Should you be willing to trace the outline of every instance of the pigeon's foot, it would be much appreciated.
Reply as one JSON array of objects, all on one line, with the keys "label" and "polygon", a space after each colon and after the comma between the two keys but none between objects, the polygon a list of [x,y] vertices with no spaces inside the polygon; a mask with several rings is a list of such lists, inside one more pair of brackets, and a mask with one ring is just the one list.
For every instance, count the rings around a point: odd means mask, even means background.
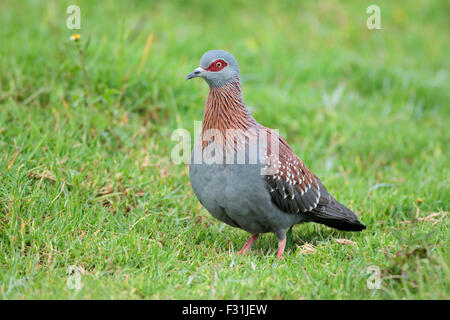
[{"label": "pigeon's foot", "polygon": [[278,243],[278,249],[277,256],[278,260],[282,260],[280,259],[282,258],[286,243],[286,238],[282,239],[284,240],[279,240]]},{"label": "pigeon's foot", "polygon": [[248,240],[243,247],[238,253],[238,254],[242,254],[248,251],[250,251],[253,244],[257,239],[259,236],[259,234],[253,234]]}]

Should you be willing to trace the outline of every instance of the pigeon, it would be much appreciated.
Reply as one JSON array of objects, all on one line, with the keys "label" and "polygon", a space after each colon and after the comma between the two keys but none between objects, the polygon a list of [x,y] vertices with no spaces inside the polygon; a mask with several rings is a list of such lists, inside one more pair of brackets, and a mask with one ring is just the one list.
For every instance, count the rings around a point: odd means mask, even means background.
[{"label": "pigeon", "polygon": [[194,143],[189,166],[190,182],[196,197],[213,217],[231,226],[245,230],[252,234],[239,253],[246,253],[261,234],[271,232],[278,237],[277,259],[282,258],[286,243],[286,231],[295,225],[306,222],[320,223],[332,228],[348,231],[360,231],[366,228],[358,219],[355,213],[332,197],[318,177],[310,171],[277,131],[265,127],[256,121],[245,104],[242,95],[239,66],[232,54],[222,50],[210,50],[202,55],[199,66],[187,76],[187,80],[199,77],[204,79],[209,86],[209,94],[206,101],[201,133]]}]

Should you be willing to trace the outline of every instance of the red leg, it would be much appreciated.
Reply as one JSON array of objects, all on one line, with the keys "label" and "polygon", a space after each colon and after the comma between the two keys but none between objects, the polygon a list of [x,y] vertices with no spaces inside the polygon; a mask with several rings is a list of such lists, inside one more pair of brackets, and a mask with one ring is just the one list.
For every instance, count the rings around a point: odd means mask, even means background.
[{"label": "red leg", "polygon": [[286,242],[286,238],[282,239],[284,240],[279,240],[278,243],[278,250],[277,255],[279,261],[281,259],[285,248]]},{"label": "red leg", "polygon": [[253,234],[248,240],[243,247],[243,248],[237,253],[242,254],[250,250],[253,244],[257,239],[259,236],[259,234]]}]

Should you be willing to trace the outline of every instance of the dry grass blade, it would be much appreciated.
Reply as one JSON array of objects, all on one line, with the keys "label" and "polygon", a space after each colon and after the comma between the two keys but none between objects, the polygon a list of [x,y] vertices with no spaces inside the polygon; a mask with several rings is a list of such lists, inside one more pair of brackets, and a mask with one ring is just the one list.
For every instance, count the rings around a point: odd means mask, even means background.
[{"label": "dry grass blade", "polygon": [[147,59],[150,47],[153,41],[153,32],[148,35],[145,46],[143,54],[139,65],[137,73],[139,74],[141,73]]},{"label": "dry grass blade", "polygon": [[13,155],[13,156],[9,164],[8,165],[7,169],[9,170],[13,165],[17,157],[20,152],[21,151],[16,151]]},{"label": "dry grass blade", "polygon": [[47,170],[45,170],[39,173],[39,172],[30,171],[28,175],[29,178],[34,178],[32,179],[40,180],[42,179],[52,181],[50,182],[55,183],[56,181],[56,179],[53,173]]},{"label": "dry grass blade", "polygon": [[141,221],[147,217],[151,215],[151,213],[150,213],[148,214],[147,214],[144,216],[140,218],[134,223],[130,229],[133,230],[136,225],[137,224]]},{"label": "dry grass blade", "polygon": [[448,212],[444,211],[436,212],[429,214],[428,216],[422,217],[419,216],[419,212],[417,209],[417,213],[415,219],[402,221],[399,223],[404,224],[408,224],[419,221],[420,222],[432,222],[434,226],[435,225],[443,221],[446,217]]},{"label": "dry grass blade", "polygon": [[114,190],[112,185],[108,185],[108,186],[103,187],[99,189],[97,194],[100,195],[106,195],[111,194],[115,191]]},{"label": "dry grass blade", "polygon": [[334,241],[340,244],[349,245],[356,245],[357,243],[353,241],[347,239],[341,238],[337,239],[333,239],[336,240]]},{"label": "dry grass blade", "polygon": [[316,252],[316,247],[308,243],[304,244],[305,245],[300,246],[300,253],[303,254],[315,254]]}]

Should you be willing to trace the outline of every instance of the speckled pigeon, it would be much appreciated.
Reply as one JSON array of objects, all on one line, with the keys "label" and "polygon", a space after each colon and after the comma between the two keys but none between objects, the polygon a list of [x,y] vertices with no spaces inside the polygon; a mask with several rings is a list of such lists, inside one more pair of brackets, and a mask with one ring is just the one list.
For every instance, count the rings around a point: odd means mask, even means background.
[{"label": "speckled pigeon", "polygon": [[304,222],[317,222],[339,230],[358,231],[365,229],[364,225],[358,221],[356,214],[332,197],[316,175],[312,173],[292,150],[285,140],[274,131],[259,124],[253,117],[247,108],[242,97],[238,63],[230,53],[222,50],[213,50],[205,52],[200,61],[200,66],[187,76],[187,80],[197,77],[203,78],[208,84],[210,89],[205,108],[202,131],[194,146],[189,169],[190,179],[194,192],[201,203],[215,218],[231,226],[240,228],[252,234],[239,253],[246,253],[261,233],[272,232],[278,237],[278,260],[282,257],[286,242],[286,230],[296,224]]}]

